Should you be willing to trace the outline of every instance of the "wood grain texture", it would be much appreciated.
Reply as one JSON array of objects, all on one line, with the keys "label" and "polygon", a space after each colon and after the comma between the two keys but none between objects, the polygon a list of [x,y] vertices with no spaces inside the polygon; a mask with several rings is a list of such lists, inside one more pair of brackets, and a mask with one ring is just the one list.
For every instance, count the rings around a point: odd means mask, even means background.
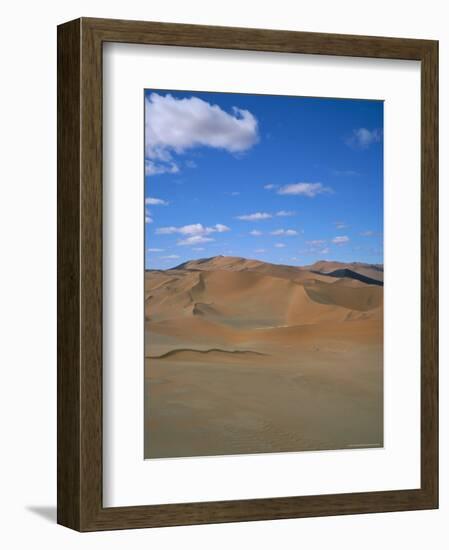
[{"label": "wood grain texture", "polygon": [[57,476],[58,480],[57,491],[58,504],[57,513],[58,522],[74,529],[80,529],[80,509],[79,478],[80,460],[79,447],[81,439],[80,426],[80,293],[80,257],[79,250],[80,210],[79,206],[80,190],[80,68],[80,21],[75,21],[58,28],[58,74],[57,129],[58,133],[57,198],[57,230],[58,234],[57,253],[58,279],[57,298],[58,302],[57,311],[57,386],[58,396],[57,419]]},{"label": "wood grain texture", "polygon": [[438,502],[438,42],[433,42],[426,51],[421,63],[421,271],[421,487],[433,497],[436,507]]},{"label": "wood grain texture", "polygon": [[[86,531],[179,525],[427,509],[438,507],[438,358],[437,354],[438,244],[437,187],[438,177],[438,45],[435,41],[234,28],[96,19],[81,19],[59,26],[58,31],[58,523],[80,531]],[[420,60],[422,65],[422,264],[421,443],[421,489],[216,502],[104,508],[102,504],[102,66],[102,45],[104,41],[311,54]]]}]

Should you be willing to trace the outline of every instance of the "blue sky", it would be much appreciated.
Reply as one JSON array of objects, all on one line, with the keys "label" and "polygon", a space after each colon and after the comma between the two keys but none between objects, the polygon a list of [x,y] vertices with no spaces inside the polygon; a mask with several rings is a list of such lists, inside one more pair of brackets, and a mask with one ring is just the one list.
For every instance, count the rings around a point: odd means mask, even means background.
[{"label": "blue sky", "polygon": [[292,265],[306,265],[322,259],[383,264],[383,102],[377,101],[215,93],[145,90],[145,264],[147,269],[166,269],[188,260],[219,255],[239,256]]}]

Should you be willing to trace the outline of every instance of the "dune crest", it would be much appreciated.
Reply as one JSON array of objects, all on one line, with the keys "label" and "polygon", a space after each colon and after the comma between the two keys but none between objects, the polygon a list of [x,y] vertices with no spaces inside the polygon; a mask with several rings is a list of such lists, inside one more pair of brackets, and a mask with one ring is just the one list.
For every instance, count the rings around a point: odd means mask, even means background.
[{"label": "dune crest", "polygon": [[204,354],[213,355],[216,357],[222,354],[225,356],[229,354],[231,355],[246,356],[265,356],[266,354],[259,352],[248,350],[228,350],[216,348],[204,349],[196,349],[182,348],[180,349],[175,349],[162,354],[158,356],[149,356],[150,359],[163,359],[171,357],[175,357],[179,359],[189,357],[197,358],[197,354]]}]

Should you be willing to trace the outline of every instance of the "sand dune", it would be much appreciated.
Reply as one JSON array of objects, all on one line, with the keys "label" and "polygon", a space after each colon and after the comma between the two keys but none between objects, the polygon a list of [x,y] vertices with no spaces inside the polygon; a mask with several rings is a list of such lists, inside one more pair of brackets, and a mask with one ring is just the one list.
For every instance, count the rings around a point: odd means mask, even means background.
[{"label": "sand dune", "polygon": [[301,276],[290,281],[285,275],[281,277],[249,270],[242,271],[232,270],[208,270],[194,271],[182,269],[169,271],[173,276],[168,279],[165,273],[147,274],[145,311],[146,319],[152,321],[198,316],[217,321],[222,324],[243,328],[253,328],[297,324],[307,324],[328,321],[343,321],[348,318],[355,318],[355,312],[374,310],[382,304],[382,289],[376,286],[359,284],[355,285],[353,280],[329,278],[324,282],[320,276],[314,278],[311,272],[301,281]]},{"label": "sand dune", "polygon": [[333,306],[337,305],[347,309],[358,311],[367,311],[372,310],[381,306],[383,299],[383,291],[381,287],[370,285],[356,286],[351,281],[345,284],[345,280],[340,279],[337,283],[330,284],[317,281],[312,284],[308,284],[304,286],[308,296],[313,301],[322,304]]},{"label": "sand dune", "polygon": [[254,271],[274,276],[291,279],[307,277],[317,278],[317,275],[321,276],[321,280],[327,280],[326,275],[335,271],[346,269],[378,281],[383,281],[383,265],[375,264],[367,264],[359,262],[353,262],[347,263],[323,260],[308,266],[293,266],[267,263],[262,261],[238,257],[220,256],[196,260],[192,260],[179,265],[175,270],[193,270],[208,271],[215,270],[238,271]]},{"label": "sand dune", "polygon": [[331,273],[339,270],[344,270],[346,269],[375,280],[379,281],[383,281],[383,265],[373,264],[366,264],[358,262],[346,263],[331,261],[320,261],[305,268],[323,274]]},{"label": "sand dune", "polygon": [[[306,267],[282,266],[241,258],[219,256],[214,258],[190,261],[168,271],[148,271],[145,275],[145,365],[146,387],[145,457],[160,457],[318,449],[346,448],[363,445],[382,446],[382,396],[383,288],[378,284],[366,284],[364,277],[382,281],[383,267],[356,263],[322,262]],[[348,276],[349,270],[362,275],[361,280]],[[345,277],[327,275],[339,270]]]}]

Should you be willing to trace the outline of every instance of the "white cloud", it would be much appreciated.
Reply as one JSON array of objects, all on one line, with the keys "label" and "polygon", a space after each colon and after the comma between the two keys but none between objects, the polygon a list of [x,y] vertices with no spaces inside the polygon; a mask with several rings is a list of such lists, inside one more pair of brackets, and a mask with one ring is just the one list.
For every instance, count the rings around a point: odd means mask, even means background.
[{"label": "white cloud", "polygon": [[376,142],[380,142],[382,137],[381,130],[377,129],[370,130],[366,128],[357,128],[359,129],[354,129],[350,137],[346,141],[347,145],[357,148],[363,149],[367,149],[371,145]]},{"label": "white cloud", "polygon": [[214,241],[214,239],[209,237],[206,237],[202,235],[194,235],[179,241],[176,243],[180,246],[191,246],[208,242]]},{"label": "white cloud", "polygon": [[171,255],[163,256],[162,259],[178,259],[181,257],[178,255],[173,254]]},{"label": "white cloud", "polygon": [[176,227],[172,226],[157,228],[156,231],[157,234],[178,234],[194,236],[197,235],[208,235],[216,232],[221,233],[225,232],[230,231],[230,228],[225,225],[221,224],[216,224],[211,227],[206,227],[199,223]]},{"label": "white cloud", "polygon": [[150,252],[163,252],[164,250],[165,249],[157,248],[147,248],[147,251]]},{"label": "white cloud", "polygon": [[145,223],[148,224],[153,223],[153,220],[150,213],[148,209],[145,209]]},{"label": "white cloud", "polygon": [[232,192],[231,191],[231,196],[239,196],[240,194],[240,192],[236,191]]},{"label": "white cloud", "polygon": [[250,235],[255,236],[260,236],[264,233],[258,230],[252,230],[251,232],[250,230]]},{"label": "white cloud", "polygon": [[158,228],[156,230],[156,234],[170,234],[177,233],[179,229],[173,226],[168,226],[170,227],[166,227]]},{"label": "white cloud", "polygon": [[[217,232],[222,233],[220,232],[225,232],[230,231],[230,228],[225,225],[221,224],[216,224],[214,227]],[[208,228],[206,229],[211,229],[209,228]]]},{"label": "white cloud", "polygon": [[206,249],[203,247],[196,247],[192,249],[195,251],[203,251]]},{"label": "white cloud", "polygon": [[213,241],[215,240],[207,235],[215,233],[221,233],[230,231],[230,228],[222,224],[216,224],[212,227],[204,226],[199,223],[177,227],[172,226],[157,228],[155,233],[168,235],[173,234],[179,234],[187,237],[178,241],[177,244],[181,246],[191,246]]},{"label": "white cloud", "polygon": [[294,216],[296,212],[292,211],[281,210],[275,213],[277,214],[274,215],[281,217],[285,217]]},{"label": "white cloud", "polygon": [[176,232],[185,235],[200,235],[207,234],[213,232],[213,228],[204,227],[202,224],[198,223],[194,224],[191,224],[183,226],[177,228]]},{"label": "white cloud", "polygon": [[360,233],[360,236],[366,237],[370,237],[374,235],[375,234],[374,231],[368,230],[366,231],[364,231]]},{"label": "white cloud", "polygon": [[272,184],[266,184],[265,186],[264,184],[264,189],[269,190],[270,190],[274,189],[278,187],[278,185]]},{"label": "white cloud", "polygon": [[256,213],[238,216],[237,215],[237,219],[238,219],[246,221],[258,221],[272,218],[272,214],[266,213],[256,212]]},{"label": "white cloud", "polygon": [[320,252],[320,254],[329,254],[330,250],[330,249],[326,247],[327,248],[323,248]]},{"label": "white cloud", "polygon": [[276,192],[281,195],[300,195],[312,198],[319,194],[327,193],[331,191],[331,189],[323,186],[321,183],[310,183],[303,182],[299,183],[284,185]]},{"label": "white cloud", "polygon": [[255,253],[265,253],[266,251],[265,249],[261,248],[257,249],[256,248]]},{"label": "white cloud", "polygon": [[332,241],[335,244],[344,244],[348,242],[350,240],[348,236],[337,236],[333,238]]},{"label": "white cloud", "polygon": [[167,173],[175,173],[179,172],[179,168],[177,164],[173,161],[162,163],[157,163],[153,161],[146,159],[145,162],[145,175],[148,176]]},{"label": "white cloud", "polygon": [[295,215],[295,212],[291,211],[281,210],[274,214],[263,212],[258,212],[251,214],[237,216],[237,219],[248,221],[256,221],[268,219],[272,218],[274,216],[282,217],[286,217]]},{"label": "white cloud", "polygon": [[181,154],[190,149],[202,146],[226,150],[231,153],[240,153],[249,149],[259,141],[258,122],[254,115],[248,111],[233,106],[231,114],[223,110],[217,105],[213,105],[197,97],[177,99],[170,94],[162,95],[153,92],[145,101],[145,154],[149,164],[148,169],[149,173],[161,173],[180,170],[173,160],[173,153]]},{"label": "white cloud", "polygon": [[274,231],[273,232],[272,230],[271,235],[277,235],[290,236],[294,236],[298,235],[298,232],[296,230],[288,229],[287,230],[283,229],[279,229]]},{"label": "white cloud", "polygon": [[163,205],[165,206],[169,204],[168,201],[166,201],[162,199],[151,197],[147,197],[145,200],[145,204],[152,205]]},{"label": "white cloud", "polygon": [[287,246],[283,243],[276,243],[274,246],[277,248],[284,248]]}]

